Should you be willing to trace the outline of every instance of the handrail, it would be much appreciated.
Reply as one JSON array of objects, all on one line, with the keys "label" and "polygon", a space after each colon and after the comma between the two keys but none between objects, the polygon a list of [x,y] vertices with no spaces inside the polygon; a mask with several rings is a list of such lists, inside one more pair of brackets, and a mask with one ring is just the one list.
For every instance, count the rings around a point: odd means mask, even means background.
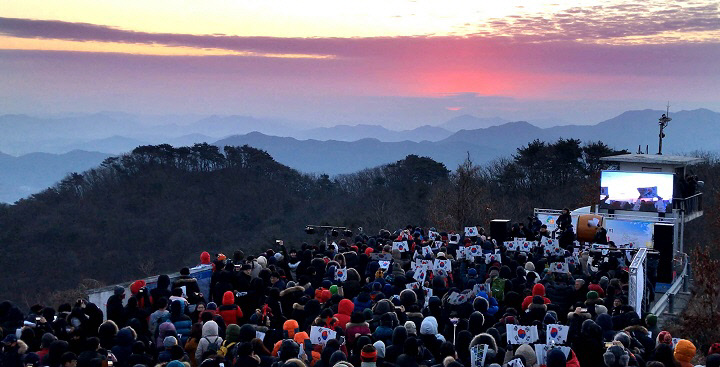
[{"label": "handrail", "polygon": [[677,198],[673,197],[673,200],[681,200],[679,201],[691,199],[702,195],[703,194],[702,192],[698,192],[698,193],[692,195],[688,197],[682,198]]},{"label": "handrail", "polygon": [[702,192],[699,192],[686,198],[673,198],[673,203],[674,208],[679,209],[683,211],[687,214],[690,214],[701,211],[703,210],[702,205]]},{"label": "handrail", "polygon": [[672,308],[672,304],[674,301],[674,296],[682,289],[684,289],[687,283],[688,271],[688,258],[687,254],[683,253],[683,269],[680,275],[676,279],[673,283],[668,291],[664,294],[656,301],[654,306],[651,308],[650,312],[655,315],[659,315],[665,312],[666,308],[670,307],[670,312],[673,312]]},{"label": "handrail", "polygon": [[[627,221],[639,221],[643,222],[666,223],[675,223],[677,218],[670,216],[664,217],[645,215],[621,214],[595,213],[580,213],[583,214],[592,214],[601,215],[607,219],[611,219]],[[561,210],[550,209],[534,208],[534,215],[541,214],[557,215],[561,214]]]}]

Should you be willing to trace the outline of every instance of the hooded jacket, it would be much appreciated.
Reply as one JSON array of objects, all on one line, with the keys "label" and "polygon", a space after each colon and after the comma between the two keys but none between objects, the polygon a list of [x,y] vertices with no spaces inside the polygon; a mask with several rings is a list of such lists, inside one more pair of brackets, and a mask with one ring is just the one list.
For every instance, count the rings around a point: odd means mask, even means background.
[{"label": "hooded jacket", "polygon": [[202,336],[198,343],[198,346],[196,350],[195,355],[196,361],[198,361],[198,365],[203,361],[202,356],[208,349],[211,343],[217,345],[219,349],[223,342],[223,338],[219,336],[218,331],[218,326],[216,322],[212,321],[208,321],[203,325],[202,330]]},{"label": "hooded jacket", "polygon": [[525,297],[525,298],[522,303],[522,308],[523,310],[527,310],[529,306],[532,302],[532,298],[535,296],[539,296],[543,297],[545,304],[550,304],[551,300],[546,297],[545,296],[545,286],[539,283],[534,285],[532,291],[532,295],[530,296]]},{"label": "hooded jacket", "polygon": [[177,334],[174,325],[170,322],[169,321],[162,323],[158,328],[158,334],[156,340],[156,345],[160,346],[163,345],[163,340],[168,336],[174,336]]},{"label": "hooded jacket", "polygon": [[674,351],[674,355],[675,359],[679,362],[682,367],[691,367],[694,365],[690,362],[694,357],[696,352],[696,348],[693,343],[688,340],[682,339],[677,344]]},{"label": "hooded jacket", "polygon": [[515,351],[515,356],[522,356],[526,362],[525,367],[536,367],[538,366],[537,362],[537,358],[534,349],[528,344],[523,344]]},{"label": "hooded jacket", "polygon": [[127,366],[128,359],[132,354],[132,347],[135,340],[132,330],[127,328],[123,328],[118,332],[117,337],[117,343],[111,350],[113,355],[117,358],[118,366],[123,367]]},{"label": "hooded jacket", "polygon": [[222,305],[218,309],[218,313],[223,319],[226,325],[235,324],[240,324],[243,314],[241,308],[235,304],[235,297],[231,291],[227,291],[223,294]]},{"label": "hooded jacket", "polygon": [[178,339],[181,346],[185,344],[190,334],[192,326],[192,322],[189,316],[185,315],[182,310],[183,306],[182,301],[176,300],[171,303],[170,320],[174,325],[178,335]]},{"label": "hooded jacket", "polygon": [[333,316],[338,319],[337,325],[341,327],[345,331],[346,326],[350,321],[352,313],[354,310],[355,305],[350,299],[344,299],[339,302],[338,308],[338,312]]}]

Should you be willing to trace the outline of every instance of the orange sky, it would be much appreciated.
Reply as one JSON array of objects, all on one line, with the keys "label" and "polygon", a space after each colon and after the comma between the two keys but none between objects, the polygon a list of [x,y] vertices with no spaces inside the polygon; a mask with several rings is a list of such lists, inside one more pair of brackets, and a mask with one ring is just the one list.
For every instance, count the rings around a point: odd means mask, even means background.
[{"label": "orange sky", "polygon": [[[412,0],[347,2],[278,0],[271,2],[211,0],[203,1],[110,1],[68,0],[61,2],[26,0],[4,4],[0,27],[0,65],[9,76],[0,81],[0,108],[10,111],[24,111],[40,105],[48,110],[101,109],[214,111],[245,112],[290,116],[305,110],[308,97],[316,103],[337,100],[336,110],[358,109],[360,104],[339,98],[431,97],[465,94],[531,100],[637,101],[648,102],[674,100],[692,107],[711,107],[719,101],[720,15],[717,2],[701,1],[542,1],[517,0],[501,2]],[[486,111],[471,103],[458,104],[453,101],[438,107],[441,111]],[[193,90],[203,94],[203,98],[192,98]],[[185,92],[168,91],[168,85]]]}]

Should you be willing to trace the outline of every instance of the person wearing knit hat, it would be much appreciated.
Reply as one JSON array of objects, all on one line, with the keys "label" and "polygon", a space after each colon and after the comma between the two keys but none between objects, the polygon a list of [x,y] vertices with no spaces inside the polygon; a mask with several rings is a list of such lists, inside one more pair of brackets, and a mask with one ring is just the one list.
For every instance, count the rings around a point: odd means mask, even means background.
[{"label": "person wearing knit hat", "polygon": [[692,367],[693,365],[691,362],[695,356],[696,352],[696,348],[694,344],[688,340],[680,339],[675,347],[674,352],[674,356],[676,360],[680,363],[681,367]]},{"label": "person wearing knit hat", "polygon": [[713,343],[710,347],[708,352],[708,356],[714,354],[720,354],[720,343]]},{"label": "person wearing knit hat", "polygon": [[588,290],[597,292],[600,298],[604,297],[604,291],[602,287],[598,284],[591,284],[588,286]]},{"label": "person wearing knit hat", "polygon": [[333,285],[331,286],[330,286],[329,290],[332,295],[337,295],[339,291],[337,285]]},{"label": "person wearing knit hat", "polygon": [[375,367],[377,360],[377,351],[372,344],[368,344],[363,346],[360,353],[361,367]]},{"label": "person wearing knit hat", "polygon": [[173,346],[178,344],[177,339],[173,336],[166,336],[163,341],[163,345],[165,348],[169,348]]},{"label": "person wearing knit hat", "polygon": [[599,295],[598,292],[594,291],[589,291],[586,296],[587,300],[586,302],[591,301],[596,301],[599,299]]},{"label": "person wearing knit hat", "polygon": [[609,283],[609,278],[606,276],[602,276],[599,281],[598,284],[603,288],[601,289],[606,289]]},{"label": "person wearing knit hat", "polygon": [[185,367],[185,364],[184,364],[178,360],[174,360],[167,363],[166,367]]},{"label": "person wearing knit hat", "polygon": [[662,331],[657,335],[656,340],[656,344],[664,343],[665,344],[671,344],[672,346],[672,335],[667,331]]},{"label": "person wearing knit hat", "polygon": [[604,362],[607,367],[627,367],[630,359],[629,355],[625,349],[620,346],[614,345],[607,349],[607,350],[603,355]]}]

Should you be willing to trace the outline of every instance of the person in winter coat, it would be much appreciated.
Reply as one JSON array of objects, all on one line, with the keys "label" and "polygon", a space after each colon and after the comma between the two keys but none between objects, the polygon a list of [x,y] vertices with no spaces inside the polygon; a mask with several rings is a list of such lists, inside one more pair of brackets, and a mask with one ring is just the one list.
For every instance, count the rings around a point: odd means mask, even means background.
[{"label": "person in winter coat", "polygon": [[235,324],[240,324],[243,317],[243,313],[239,306],[235,305],[235,298],[232,291],[226,291],[223,295],[222,301],[222,305],[218,309],[218,313],[224,320],[226,325]]},{"label": "person in winter coat", "polygon": [[132,348],[135,341],[135,336],[133,330],[130,328],[123,328],[118,332],[117,337],[117,343],[112,349],[112,353],[117,359],[117,363],[118,367],[133,367],[128,365],[128,361],[132,353]]},{"label": "person in winter coat", "polygon": [[117,285],[114,290],[114,294],[110,296],[107,302],[107,311],[106,315],[108,320],[112,320],[117,325],[120,327],[124,327],[127,320],[125,313],[125,310],[123,304],[123,300],[125,297],[125,289]]},{"label": "person in winter coat", "polygon": [[195,352],[195,358],[198,363],[198,365],[202,363],[207,356],[206,353],[210,350],[218,350],[223,342],[223,338],[219,336],[217,323],[213,321],[207,321],[202,327],[202,336],[198,342],[198,346]]},{"label": "person in winter coat", "polygon": [[622,347],[615,345],[607,349],[607,350],[603,355],[603,360],[606,367],[627,367],[629,363],[630,357],[626,350]]},{"label": "person in winter coat", "polygon": [[155,345],[161,348],[166,337],[171,336],[176,336],[177,334],[175,327],[172,322],[167,321],[159,325]]},{"label": "person in winter coat", "polygon": [[382,341],[385,343],[390,343],[392,338],[393,330],[393,320],[391,314],[389,312],[382,315],[380,319],[380,324],[375,330],[372,335],[374,340],[378,341]]},{"label": "person in winter coat", "polygon": [[342,299],[338,305],[338,312],[333,316],[339,320],[336,325],[341,327],[344,331],[348,322],[349,324],[354,308],[354,304],[351,300],[347,299]]},{"label": "person in winter coat", "polygon": [[602,329],[604,342],[611,342],[617,332],[613,328],[612,317],[607,314],[602,314],[597,316],[596,322]]},{"label": "person in winter coat", "polygon": [[525,367],[538,367],[537,358],[534,349],[528,344],[522,344],[515,352],[514,356],[522,356],[525,361]]},{"label": "person in winter coat", "polygon": [[186,342],[189,337],[192,326],[192,322],[189,316],[185,315],[182,311],[183,307],[182,301],[176,300],[172,302],[170,312],[170,320],[173,324],[175,328],[176,332],[178,336],[178,341],[180,346],[184,346]]},{"label": "person in winter coat", "polygon": [[156,288],[152,289],[150,292],[150,297],[153,303],[153,310],[157,309],[158,307],[155,302],[164,297],[165,299],[169,300],[172,294],[169,288],[170,284],[170,279],[168,275],[163,274],[158,277],[157,284]]},{"label": "person in winter coat", "polygon": [[580,366],[585,367],[603,367],[603,361],[604,343],[602,333],[602,328],[592,320],[588,319],[582,322],[581,329],[579,337],[574,340],[571,345],[572,349],[576,352]]},{"label": "person in winter coat", "polygon": [[188,338],[185,344],[184,349],[190,360],[191,367],[197,367],[198,363],[195,356],[199,342],[202,337],[202,328],[203,324],[199,322],[193,324]]},{"label": "person in winter coat", "polygon": [[394,363],[399,356],[404,353],[404,344],[408,336],[406,328],[402,326],[398,326],[393,330],[392,343],[386,347],[385,354],[385,360],[390,363]]},{"label": "person in winter coat", "polygon": [[545,297],[545,286],[542,284],[535,284],[532,289],[532,295],[525,297],[522,303],[522,310],[526,310],[533,301],[533,296],[542,296],[545,304],[550,304],[551,300]]},{"label": "person in winter coat", "polygon": [[682,339],[675,345],[674,355],[675,359],[680,363],[681,367],[692,367],[693,365],[691,362],[694,357],[696,352],[696,348],[693,343],[688,340]]},{"label": "person in winter coat", "polygon": [[[146,347],[144,343],[139,341],[133,343],[132,349],[132,353],[127,362],[127,366],[135,366],[139,364],[147,366],[152,366],[153,362],[153,357],[146,352]],[[80,363],[78,363],[78,367],[80,367]],[[98,353],[98,358],[100,358],[99,355]]]},{"label": "person in winter coat", "polygon": [[186,266],[180,270],[180,276],[172,283],[171,287],[171,291],[178,288],[185,287],[185,294],[189,303],[194,305],[203,299],[196,279],[190,275],[190,271]]},{"label": "person in winter coat", "polygon": [[438,324],[436,318],[432,316],[429,316],[424,319],[421,325],[420,332],[419,330],[420,338],[425,346],[432,354],[436,360],[442,359],[440,357],[440,347],[445,340],[445,338],[438,331]]},{"label": "person in winter coat", "polygon": [[362,335],[371,335],[371,331],[367,322],[365,322],[365,318],[362,313],[358,312],[354,312],[351,317],[351,321],[346,325],[346,333],[348,345],[354,346],[357,338]]},{"label": "person in winter coat", "polygon": [[284,339],[294,339],[295,334],[299,332],[299,323],[295,320],[291,319],[287,320],[283,323],[283,334],[282,339],[275,343],[274,348],[273,346],[272,356],[277,357],[281,346]]}]

